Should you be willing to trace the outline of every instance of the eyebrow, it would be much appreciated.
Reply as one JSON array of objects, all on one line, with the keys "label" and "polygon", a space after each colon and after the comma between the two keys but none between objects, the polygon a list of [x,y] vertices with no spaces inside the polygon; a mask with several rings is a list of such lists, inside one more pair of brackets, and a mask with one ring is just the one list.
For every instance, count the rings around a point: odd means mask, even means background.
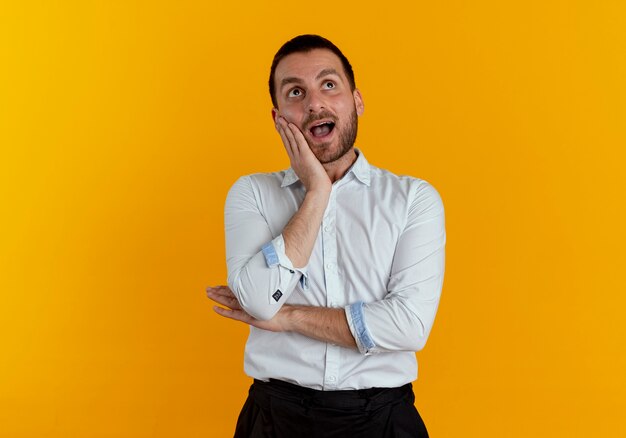
[{"label": "eyebrow", "polygon": [[[333,75],[339,76],[338,72],[333,68],[327,68],[320,71],[317,75],[315,79],[318,80],[324,76]],[[281,80],[280,88],[282,89],[286,85],[294,83],[302,83],[302,79],[295,77],[286,77]]]},{"label": "eyebrow", "polygon": [[300,83],[302,82],[299,78],[295,77],[286,77],[281,80],[280,88],[282,89],[284,86],[293,83]]},{"label": "eyebrow", "polygon": [[338,72],[333,68],[326,68],[319,72],[317,76],[316,77],[316,81],[325,76],[332,75],[334,75],[339,76]]}]

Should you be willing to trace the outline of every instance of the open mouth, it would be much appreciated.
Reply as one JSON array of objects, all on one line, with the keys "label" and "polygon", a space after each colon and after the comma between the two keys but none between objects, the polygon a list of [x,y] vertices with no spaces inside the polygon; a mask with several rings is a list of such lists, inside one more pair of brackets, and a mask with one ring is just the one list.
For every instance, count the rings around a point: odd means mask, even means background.
[{"label": "open mouth", "polygon": [[311,127],[309,130],[311,132],[312,136],[317,138],[324,137],[331,133],[335,127],[335,123],[331,121],[323,121]]}]

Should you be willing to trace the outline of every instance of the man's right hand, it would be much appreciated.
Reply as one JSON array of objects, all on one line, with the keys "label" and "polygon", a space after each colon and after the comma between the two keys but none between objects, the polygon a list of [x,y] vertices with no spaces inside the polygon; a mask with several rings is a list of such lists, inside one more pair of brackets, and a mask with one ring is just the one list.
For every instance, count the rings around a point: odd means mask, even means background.
[{"label": "man's right hand", "polygon": [[314,192],[329,193],[332,187],[331,181],[323,166],[311,150],[303,134],[295,124],[289,122],[281,116],[277,115],[276,120],[276,127],[280,135],[290,160],[291,167],[305,187],[308,192]]},{"label": "man's right hand", "polygon": [[332,183],[325,169],[311,150],[304,136],[298,127],[277,114],[276,119],[276,127],[281,137],[291,163],[292,168],[303,184],[307,192],[301,206],[282,231],[286,254],[295,267],[303,267],[307,265],[320,228],[324,212],[328,203],[332,187]]}]

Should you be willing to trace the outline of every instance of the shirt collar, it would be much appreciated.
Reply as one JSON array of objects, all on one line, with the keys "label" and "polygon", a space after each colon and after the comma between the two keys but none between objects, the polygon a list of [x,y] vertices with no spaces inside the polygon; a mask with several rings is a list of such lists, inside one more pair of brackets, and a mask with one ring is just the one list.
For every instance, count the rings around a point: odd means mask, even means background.
[{"label": "shirt collar", "polygon": [[[346,177],[349,173],[353,173],[359,181],[367,186],[370,186],[370,175],[371,171],[370,166],[364,155],[359,149],[355,148],[357,154],[357,158],[355,162],[344,176],[342,179]],[[294,170],[291,167],[285,171],[281,187],[286,187],[298,181],[299,179]]]}]

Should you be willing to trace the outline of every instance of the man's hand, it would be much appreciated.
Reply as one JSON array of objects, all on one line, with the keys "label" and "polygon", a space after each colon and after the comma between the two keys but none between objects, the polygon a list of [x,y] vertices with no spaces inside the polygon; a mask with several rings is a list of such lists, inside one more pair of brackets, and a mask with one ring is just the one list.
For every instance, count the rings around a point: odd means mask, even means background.
[{"label": "man's hand", "polygon": [[332,183],[325,169],[311,150],[303,134],[295,124],[287,122],[282,116],[276,115],[276,127],[281,137],[291,163],[292,168],[306,189],[305,198],[299,209],[282,231],[285,244],[285,252],[295,267],[304,267],[308,262],[317,238],[323,215],[329,200],[332,188]]},{"label": "man's hand", "polygon": [[323,166],[311,150],[303,134],[295,124],[287,122],[282,116],[277,115],[276,120],[276,128],[280,135],[287,153],[289,157],[291,166],[308,192],[319,191],[326,193],[330,192],[332,185],[331,181]]},{"label": "man's hand", "polygon": [[228,286],[217,286],[215,287],[207,287],[207,297],[226,308],[215,306],[212,308],[216,313],[224,317],[245,323],[261,329],[276,332],[286,331],[285,322],[280,311],[270,320],[266,321],[262,321],[254,318],[242,309],[237,299]]},{"label": "man's hand", "polygon": [[217,303],[227,307],[227,309],[217,306],[213,307],[214,311],[222,316],[251,325],[260,329],[277,332],[293,331],[314,339],[350,348],[356,348],[356,343],[349,329],[344,310],[340,308],[331,308],[308,306],[289,305],[285,304],[271,320],[261,321],[252,317],[241,308],[237,299],[227,286],[207,287],[207,296]]}]

